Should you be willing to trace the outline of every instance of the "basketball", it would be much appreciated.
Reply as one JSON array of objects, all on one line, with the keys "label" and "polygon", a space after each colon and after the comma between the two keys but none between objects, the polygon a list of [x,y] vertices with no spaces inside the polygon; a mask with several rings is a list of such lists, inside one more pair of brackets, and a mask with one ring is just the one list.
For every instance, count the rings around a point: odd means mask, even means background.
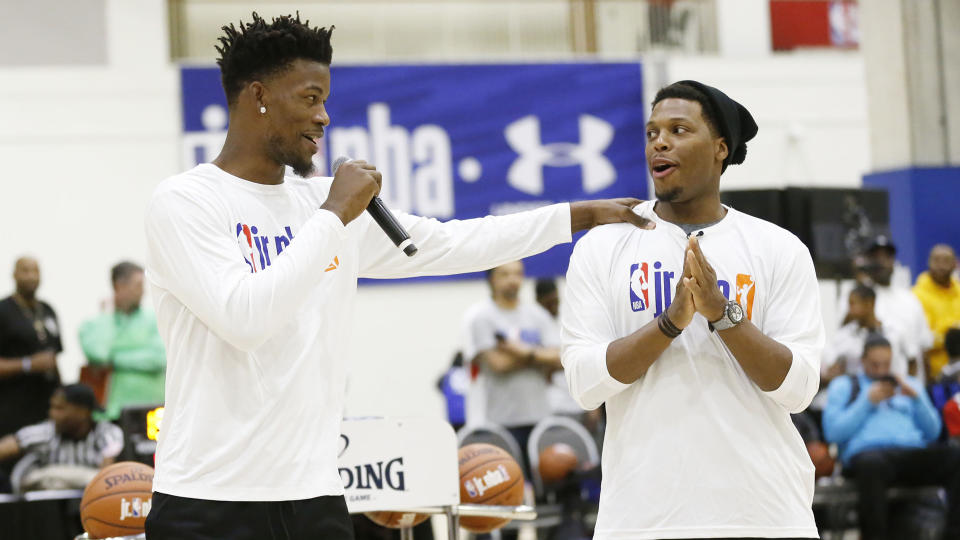
[{"label": "basketball", "polygon": [[411,528],[424,522],[429,518],[429,514],[424,514],[409,512],[377,511],[379,512],[366,512],[365,516],[375,523],[384,527],[396,529],[403,528]]},{"label": "basketball", "polygon": [[[458,452],[458,458],[460,478],[460,503],[515,506],[522,503],[524,491],[524,480],[521,468],[512,456],[503,449],[489,444],[477,443],[464,446]],[[460,524],[464,529],[476,533],[485,533],[501,527],[510,521],[509,518],[461,516]]]},{"label": "basketball", "polygon": [[90,482],[84,490],[80,506],[81,521],[85,530],[91,538],[102,538],[140,534],[144,532],[145,519],[151,507],[152,493],[153,468],[139,462],[120,462],[104,468]]},{"label": "basketball", "polygon": [[546,484],[559,482],[565,478],[577,467],[578,459],[576,452],[570,445],[563,443],[555,443],[548,446],[540,453],[538,469],[542,480]]},{"label": "basketball", "polygon": [[822,442],[818,441],[812,441],[806,445],[811,459],[815,467],[815,478],[818,479],[822,477],[826,477],[832,475],[834,469],[835,461],[830,455],[828,446]]}]

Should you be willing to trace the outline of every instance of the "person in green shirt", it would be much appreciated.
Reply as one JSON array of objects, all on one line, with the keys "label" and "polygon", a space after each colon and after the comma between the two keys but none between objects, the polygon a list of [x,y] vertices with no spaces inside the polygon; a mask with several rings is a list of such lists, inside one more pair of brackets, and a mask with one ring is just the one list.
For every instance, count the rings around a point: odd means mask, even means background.
[{"label": "person in green shirt", "polygon": [[112,368],[103,418],[113,420],[118,419],[123,408],[134,405],[162,404],[164,400],[164,389],[166,360],[164,347],[158,331],[155,314],[140,307],[144,289],[144,269],[133,262],[121,262],[111,269],[111,278],[114,291],[113,310],[86,321],[80,326],[79,339],[86,358],[91,365],[108,366]]}]

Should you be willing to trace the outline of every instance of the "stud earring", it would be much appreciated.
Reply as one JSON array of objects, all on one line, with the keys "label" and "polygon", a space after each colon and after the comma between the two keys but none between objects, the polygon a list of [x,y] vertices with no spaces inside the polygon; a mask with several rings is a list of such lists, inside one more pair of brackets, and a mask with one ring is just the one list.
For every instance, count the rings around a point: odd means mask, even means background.
[{"label": "stud earring", "polygon": [[259,111],[261,114],[265,114],[266,112],[266,107],[262,105],[261,104]]}]

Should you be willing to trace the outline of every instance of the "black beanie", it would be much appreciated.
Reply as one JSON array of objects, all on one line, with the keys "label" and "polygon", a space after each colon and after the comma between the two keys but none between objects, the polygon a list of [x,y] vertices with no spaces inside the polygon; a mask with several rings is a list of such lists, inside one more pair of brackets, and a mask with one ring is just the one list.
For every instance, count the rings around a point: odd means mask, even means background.
[{"label": "black beanie", "polygon": [[684,80],[674,83],[693,87],[705,94],[711,103],[717,115],[719,124],[718,128],[728,147],[728,155],[723,164],[723,171],[729,164],[740,164],[746,159],[746,143],[757,134],[758,128],[752,116],[746,108],[716,88],[691,80]]}]

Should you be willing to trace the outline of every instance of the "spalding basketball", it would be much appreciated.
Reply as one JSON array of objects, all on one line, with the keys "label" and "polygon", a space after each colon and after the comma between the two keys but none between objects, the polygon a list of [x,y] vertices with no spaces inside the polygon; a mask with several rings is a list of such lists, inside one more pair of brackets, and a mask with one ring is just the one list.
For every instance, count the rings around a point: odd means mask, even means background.
[{"label": "spalding basketball", "polygon": [[810,457],[815,467],[815,479],[832,475],[834,469],[835,461],[830,455],[828,446],[822,442],[818,441],[812,441],[806,445]]},{"label": "spalding basketball", "polygon": [[570,445],[563,443],[555,443],[546,447],[539,455],[539,464],[538,468],[542,481],[547,484],[558,482],[566,478],[569,473],[575,469],[578,463],[578,458],[576,452]]},{"label": "spalding basketball", "polygon": [[[458,456],[460,479],[460,503],[515,506],[523,502],[524,480],[521,468],[511,455],[503,449],[489,444],[475,443],[460,448]],[[510,521],[509,518],[461,516],[460,524],[464,529],[476,533],[485,533],[501,527]]]},{"label": "spalding basketball", "polygon": [[154,469],[139,462],[120,462],[104,468],[90,482],[84,490],[80,506],[81,521],[85,530],[91,538],[103,538],[138,534],[144,532],[145,519],[151,507]]},{"label": "spalding basketball", "polygon": [[368,512],[364,515],[375,523],[384,527],[397,529],[402,528],[411,528],[424,522],[429,518],[429,514],[424,514],[409,512],[377,511],[379,512]]}]

